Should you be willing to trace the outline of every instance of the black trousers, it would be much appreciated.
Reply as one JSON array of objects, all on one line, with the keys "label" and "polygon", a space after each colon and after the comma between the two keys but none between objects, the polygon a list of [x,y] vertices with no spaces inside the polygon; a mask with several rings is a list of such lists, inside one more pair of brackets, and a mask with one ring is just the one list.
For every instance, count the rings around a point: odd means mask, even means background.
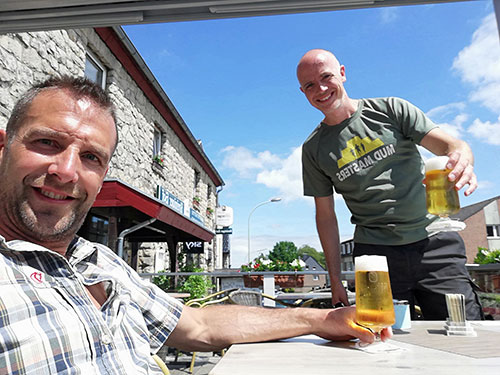
[{"label": "black trousers", "polygon": [[463,241],[457,232],[441,232],[426,239],[410,244],[395,246],[375,245],[355,243],[353,254],[355,258],[361,255],[386,255],[388,262],[392,293],[395,299],[409,301],[412,320],[416,318],[415,309],[415,303],[420,307],[425,320],[445,320],[448,316],[445,297],[446,293],[458,293],[465,295],[467,320],[483,320],[484,316],[480,302],[473,283],[465,266],[466,261],[465,248]]}]

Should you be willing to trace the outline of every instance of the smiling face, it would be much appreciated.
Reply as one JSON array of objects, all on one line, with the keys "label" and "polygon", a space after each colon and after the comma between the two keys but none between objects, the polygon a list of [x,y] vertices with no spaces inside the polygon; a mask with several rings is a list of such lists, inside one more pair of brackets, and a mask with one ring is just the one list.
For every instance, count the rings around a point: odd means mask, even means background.
[{"label": "smiling face", "polygon": [[344,66],[340,65],[335,56],[327,51],[321,50],[311,50],[303,56],[297,68],[297,76],[300,84],[300,88],[312,106],[321,111],[326,117],[337,117],[342,114],[343,106],[348,103],[349,99],[343,85],[346,80]]},{"label": "smiling face", "polygon": [[86,98],[75,99],[67,90],[43,90],[33,101],[28,111],[26,119],[12,138],[8,139],[4,130],[0,131],[0,223],[0,233],[8,239],[23,239],[37,243],[61,252],[65,252],[66,247],[78,230],[101,188],[117,137],[114,122],[110,113]]}]

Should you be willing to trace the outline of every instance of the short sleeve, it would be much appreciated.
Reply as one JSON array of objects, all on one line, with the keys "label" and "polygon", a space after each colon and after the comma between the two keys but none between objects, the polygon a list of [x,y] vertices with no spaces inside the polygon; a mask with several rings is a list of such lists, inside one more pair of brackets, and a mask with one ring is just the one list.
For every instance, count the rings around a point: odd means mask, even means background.
[{"label": "short sleeve", "polygon": [[305,196],[321,197],[333,195],[333,185],[331,179],[322,171],[317,162],[308,149],[308,143],[305,143],[302,148],[302,165],[303,187],[303,192]]}]

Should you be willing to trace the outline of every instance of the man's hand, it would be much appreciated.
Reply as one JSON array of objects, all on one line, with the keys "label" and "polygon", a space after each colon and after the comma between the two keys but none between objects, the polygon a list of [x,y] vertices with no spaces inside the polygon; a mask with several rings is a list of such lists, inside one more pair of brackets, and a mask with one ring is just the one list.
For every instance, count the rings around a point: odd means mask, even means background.
[{"label": "man's hand", "polygon": [[[352,307],[345,307],[329,310],[323,324],[322,322],[316,329],[315,334],[323,338],[336,341],[347,340],[358,337],[362,341],[368,343],[373,343],[375,339],[374,333],[368,329],[359,325],[355,321],[355,307],[351,306]],[[384,341],[392,337],[392,331],[391,326],[382,330],[380,334],[381,340]]]},{"label": "man's hand", "polygon": [[347,293],[347,292],[343,285],[341,281],[333,282],[332,280],[331,292],[332,290],[332,306],[334,306],[340,302],[345,306],[349,306],[350,305],[348,300]]},{"label": "man's hand", "polygon": [[452,170],[448,177],[451,182],[456,181],[455,186],[458,191],[468,183],[469,186],[464,193],[468,197],[477,187],[477,179],[473,170],[474,158],[471,148],[467,143],[450,135],[438,128],[434,128],[426,134],[419,144],[436,155],[445,155],[449,157],[447,168]]},{"label": "man's hand", "polygon": [[455,186],[458,191],[467,184],[469,185],[465,192],[464,191],[465,196],[470,195],[477,187],[477,178],[474,172],[472,161],[469,156],[459,152],[455,151],[448,154],[449,160],[447,165],[447,169],[453,170],[449,173],[448,178],[451,182],[456,181]]}]

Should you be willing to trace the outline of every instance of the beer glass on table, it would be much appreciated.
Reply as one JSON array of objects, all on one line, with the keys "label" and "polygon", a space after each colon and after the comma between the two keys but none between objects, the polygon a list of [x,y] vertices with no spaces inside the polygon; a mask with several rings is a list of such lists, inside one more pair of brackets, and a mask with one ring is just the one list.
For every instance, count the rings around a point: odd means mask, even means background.
[{"label": "beer glass on table", "polygon": [[395,315],[391,288],[388,270],[387,260],[385,256],[371,255],[364,255],[355,258],[355,278],[356,300],[356,323],[371,330],[376,336],[376,340],[380,341],[380,333],[383,328],[391,326],[395,323]]},{"label": "beer glass on table", "polygon": [[426,203],[427,209],[429,213],[440,217],[439,219],[430,224],[427,228],[430,232],[437,231],[458,231],[465,229],[465,223],[455,219],[448,217],[460,211],[460,206],[458,192],[455,188],[455,182],[449,181],[448,174],[452,171],[446,167],[448,160],[448,156],[440,156],[426,160],[425,167]]}]

